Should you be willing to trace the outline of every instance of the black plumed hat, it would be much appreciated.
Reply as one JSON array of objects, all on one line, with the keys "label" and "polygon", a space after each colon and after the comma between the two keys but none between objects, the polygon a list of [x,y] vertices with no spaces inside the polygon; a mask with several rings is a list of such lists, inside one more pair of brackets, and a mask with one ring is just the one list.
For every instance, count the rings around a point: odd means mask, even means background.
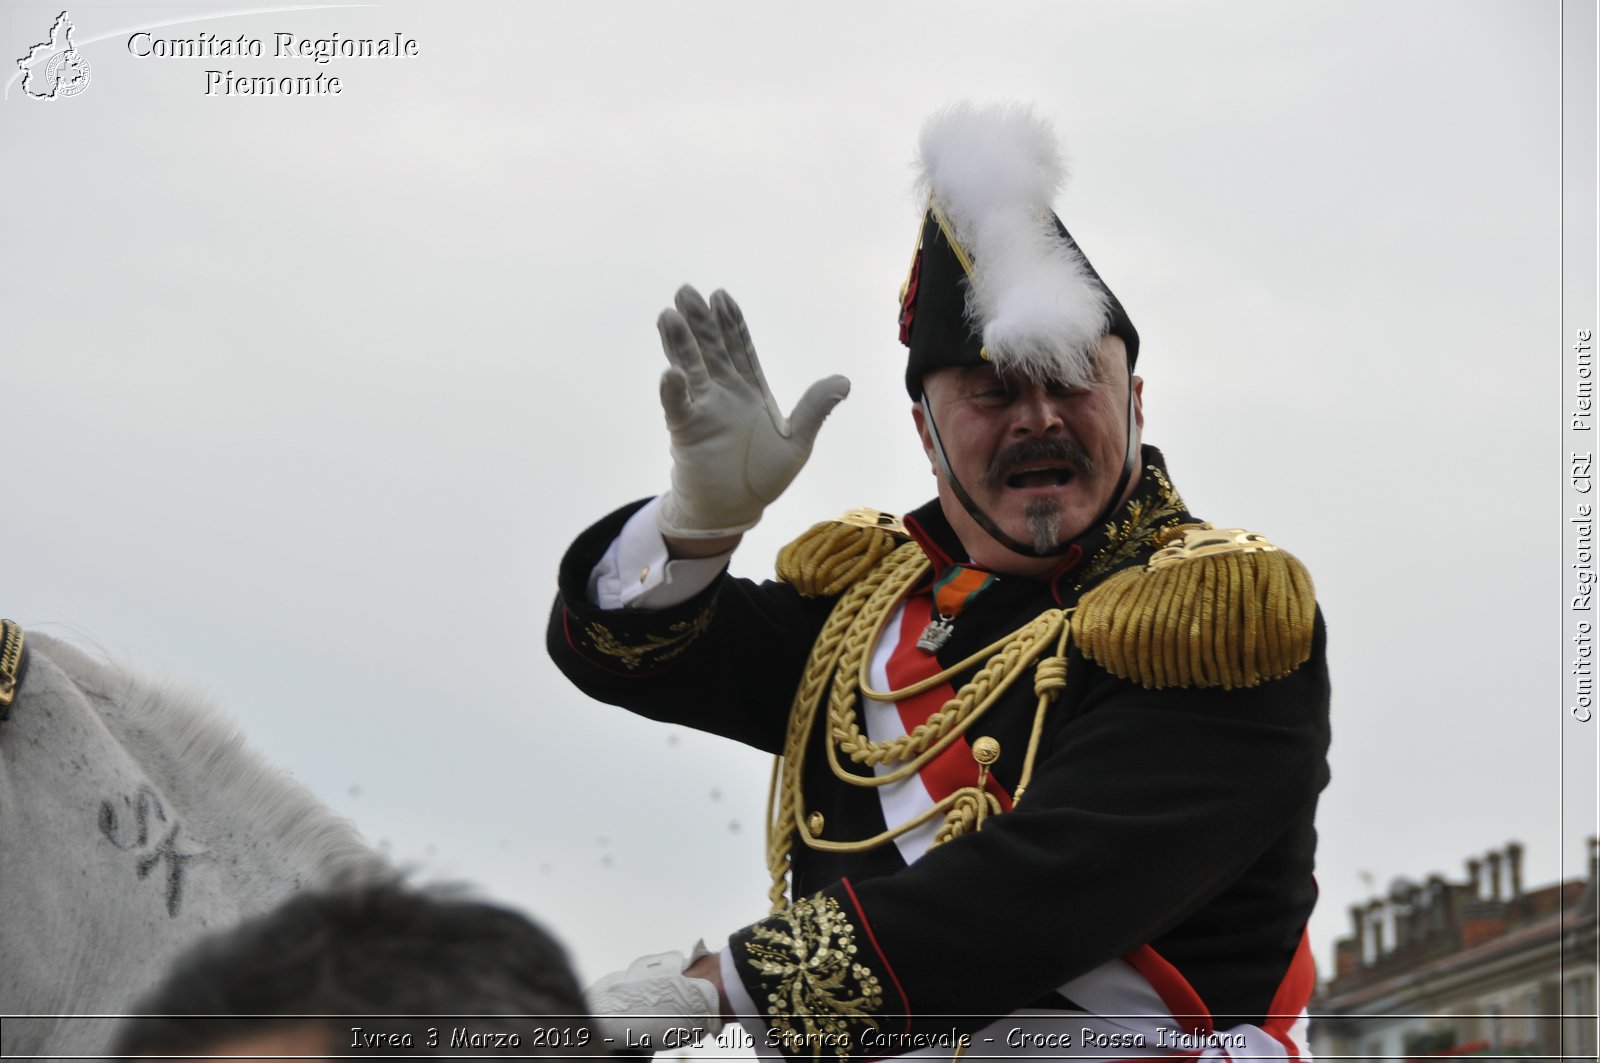
[{"label": "black plumed hat", "polygon": [[1125,341],[1130,369],[1138,354],[1139,336],[1128,315],[1052,210],[1050,202],[1065,178],[1064,168],[1049,124],[1026,107],[958,105],[935,116],[922,131],[919,164],[927,205],[910,274],[901,294],[901,340],[910,348],[905,382],[913,401],[921,397],[923,375],[938,368],[994,362],[999,368],[1036,378],[1080,382],[1092,375],[1092,351],[1103,335],[1113,334]]}]

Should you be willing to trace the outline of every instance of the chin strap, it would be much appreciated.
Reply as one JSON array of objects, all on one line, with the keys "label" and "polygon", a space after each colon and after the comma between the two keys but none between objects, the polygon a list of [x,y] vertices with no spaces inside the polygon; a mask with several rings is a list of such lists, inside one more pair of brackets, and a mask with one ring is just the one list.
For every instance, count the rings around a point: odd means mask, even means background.
[{"label": "chin strap", "polygon": [[1133,471],[1138,443],[1138,428],[1134,414],[1133,368],[1129,364],[1127,376],[1127,405],[1125,417],[1126,428],[1124,461],[1117,483],[1106,504],[1095,520],[1090,523],[1078,538],[1085,538],[1098,526],[1108,522],[1121,503],[1124,493],[1128,488]]},{"label": "chin strap", "polygon": [[919,401],[928,429],[934,455],[941,472],[961,505],[979,526],[1006,549],[1024,556],[1036,558],[1058,557],[1065,554],[1102,524],[1108,521],[1118,507],[1131,479],[1137,442],[1137,429],[1134,412],[1133,371],[1130,365],[1128,372],[1125,454],[1122,469],[1113,492],[1096,518],[1075,539],[1046,550],[1018,541],[1007,534],[976,504],[955,474],[949,461],[925,391]]}]

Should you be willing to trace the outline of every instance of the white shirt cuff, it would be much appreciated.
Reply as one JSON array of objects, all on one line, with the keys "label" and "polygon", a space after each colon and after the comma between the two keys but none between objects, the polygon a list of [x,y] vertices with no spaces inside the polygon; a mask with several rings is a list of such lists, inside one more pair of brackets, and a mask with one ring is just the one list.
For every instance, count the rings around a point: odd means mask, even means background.
[{"label": "white shirt cuff", "polygon": [[666,608],[688,600],[709,586],[726,566],[732,551],[707,558],[669,560],[667,546],[657,526],[656,515],[661,500],[657,496],[631,516],[591,573],[588,584],[588,598],[593,605],[603,609],[642,608]]}]

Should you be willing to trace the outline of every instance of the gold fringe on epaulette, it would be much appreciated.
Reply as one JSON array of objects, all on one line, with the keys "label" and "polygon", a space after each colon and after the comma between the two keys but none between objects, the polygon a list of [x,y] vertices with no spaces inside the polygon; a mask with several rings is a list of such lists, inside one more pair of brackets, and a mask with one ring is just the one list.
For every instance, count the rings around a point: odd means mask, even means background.
[{"label": "gold fringe on epaulette", "polygon": [[1310,658],[1316,597],[1309,573],[1294,556],[1269,545],[1264,549],[1210,553],[1118,572],[1081,598],[1073,620],[1073,637],[1086,656],[1114,674],[1148,688],[1189,687],[1245,688],[1286,675]]},{"label": "gold fringe on epaulette", "polygon": [[897,518],[871,510],[853,510],[841,519],[819,523],[781,550],[776,563],[777,578],[794,586],[804,597],[827,597],[841,594],[897,547],[906,533]]}]

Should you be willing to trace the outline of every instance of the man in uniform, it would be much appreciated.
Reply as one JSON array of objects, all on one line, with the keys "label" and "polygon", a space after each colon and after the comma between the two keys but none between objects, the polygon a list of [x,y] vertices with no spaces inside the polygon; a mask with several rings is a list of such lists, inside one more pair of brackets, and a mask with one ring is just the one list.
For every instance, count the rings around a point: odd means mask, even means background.
[{"label": "man in uniform", "polygon": [[900,313],[913,417],[939,496],[901,520],[863,510],[813,529],[779,555],[778,581],[759,584],[725,575],[727,554],[801,467],[821,422],[849,388],[840,376],[817,382],[786,419],[766,386],[739,308],[720,291],[707,302],[685,287],[659,323],[669,363],[660,387],[674,458],[671,491],[617,511],[581,535],[563,560],[548,646],[559,666],[587,694],[644,715],[731,737],[782,757],[769,836],[772,911],[733,933],[718,952],[647,957],[590,990],[599,1016],[660,1015],[703,1029],[737,1016],[763,1050],[840,1059],[901,1054],[1014,1054],[1077,1059],[1299,1057],[1313,972],[1304,930],[1313,902],[1314,803],[1327,780],[1328,690],[1322,624],[1305,570],[1258,534],[1200,523],[1177,494],[1160,451],[1140,444],[1142,379],[1132,374],[1140,340],[1128,316],[1049,207],[1062,173],[1050,127],[1026,109],[956,107],[929,122],[919,152],[928,205]]}]

